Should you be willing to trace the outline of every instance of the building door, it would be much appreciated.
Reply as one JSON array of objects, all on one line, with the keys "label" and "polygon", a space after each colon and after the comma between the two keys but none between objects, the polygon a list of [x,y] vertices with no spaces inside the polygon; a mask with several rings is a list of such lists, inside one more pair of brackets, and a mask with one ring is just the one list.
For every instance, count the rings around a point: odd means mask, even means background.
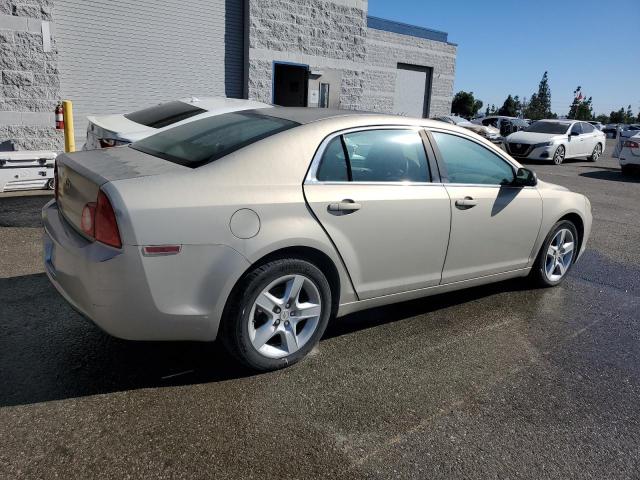
[{"label": "building door", "polygon": [[417,66],[405,64],[398,64],[394,98],[394,106],[393,113],[403,115],[414,117],[424,118],[428,117],[431,91],[431,85],[432,69],[428,67]]},{"label": "building door", "polygon": [[274,81],[273,104],[281,106],[290,106],[307,107],[308,85],[308,78],[309,72],[307,66],[290,64],[274,63]]}]

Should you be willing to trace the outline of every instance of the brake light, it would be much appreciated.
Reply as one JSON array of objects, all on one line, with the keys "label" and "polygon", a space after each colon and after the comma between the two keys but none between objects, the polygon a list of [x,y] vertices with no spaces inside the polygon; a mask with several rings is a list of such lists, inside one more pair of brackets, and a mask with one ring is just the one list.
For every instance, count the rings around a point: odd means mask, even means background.
[{"label": "brake light", "polygon": [[628,140],[624,142],[623,146],[628,148],[635,149],[640,148],[640,144],[637,142]]},{"label": "brake light", "polygon": [[121,248],[122,244],[116,219],[114,210],[108,198],[101,189],[98,194],[97,203],[95,213],[95,219],[94,223],[96,240],[116,248]]},{"label": "brake light", "polygon": [[109,200],[101,189],[98,193],[97,202],[89,202],[83,207],[81,218],[81,228],[84,233],[93,239],[100,242],[116,248],[121,248],[122,245],[115,215],[115,213]]}]

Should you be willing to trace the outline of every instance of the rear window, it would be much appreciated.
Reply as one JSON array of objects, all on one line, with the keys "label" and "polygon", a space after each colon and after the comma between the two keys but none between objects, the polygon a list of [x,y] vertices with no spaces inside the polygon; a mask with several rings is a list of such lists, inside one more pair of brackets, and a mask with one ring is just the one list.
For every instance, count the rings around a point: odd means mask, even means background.
[{"label": "rear window", "polygon": [[255,113],[243,112],[233,112],[202,119],[169,129],[131,144],[131,148],[182,165],[192,168],[196,168],[214,161],[255,142],[299,125],[299,123],[288,120]]},{"label": "rear window", "polygon": [[174,101],[162,104],[123,115],[128,119],[134,122],[153,128],[162,128],[173,124],[199,114],[206,112],[204,109],[179,101]]}]

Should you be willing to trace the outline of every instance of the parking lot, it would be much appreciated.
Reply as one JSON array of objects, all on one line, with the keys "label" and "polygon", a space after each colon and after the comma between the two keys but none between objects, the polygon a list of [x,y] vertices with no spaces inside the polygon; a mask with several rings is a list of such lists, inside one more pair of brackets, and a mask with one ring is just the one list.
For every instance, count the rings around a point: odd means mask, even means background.
[{"label": "parking lot", "polygon": [[0,478],[9,478],[335,478],[638,478],[640,455],[640,176],[622,177],[610,143],[604,156],[596,163],[569,160],[563,165],[528,163],[542,179],[588,195],[593,205],[594,225],[587,252],[558,289],[534,289],[525,281],[512,281],[366,311],[335,321],[314,353],[299,365],[273,373],[254,375],[232,364],[216,345],[189,343],[135,343],[113,339],[75,313],[49,284],[40,262],[40,208],[52,197],[48,193],[0,196]]}]

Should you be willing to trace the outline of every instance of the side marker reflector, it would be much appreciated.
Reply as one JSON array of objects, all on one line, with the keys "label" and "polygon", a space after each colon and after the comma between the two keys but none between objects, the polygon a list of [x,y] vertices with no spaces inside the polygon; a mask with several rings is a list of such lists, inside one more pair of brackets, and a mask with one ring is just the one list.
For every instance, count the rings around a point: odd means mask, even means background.
[{"label": "side marker reflector", "polygon": [[143,251],[144,255],[150,256],[167,255],[174,255],[180,253],[181,249],[181,245],[159,245],[155,246],[144,246]]}]

